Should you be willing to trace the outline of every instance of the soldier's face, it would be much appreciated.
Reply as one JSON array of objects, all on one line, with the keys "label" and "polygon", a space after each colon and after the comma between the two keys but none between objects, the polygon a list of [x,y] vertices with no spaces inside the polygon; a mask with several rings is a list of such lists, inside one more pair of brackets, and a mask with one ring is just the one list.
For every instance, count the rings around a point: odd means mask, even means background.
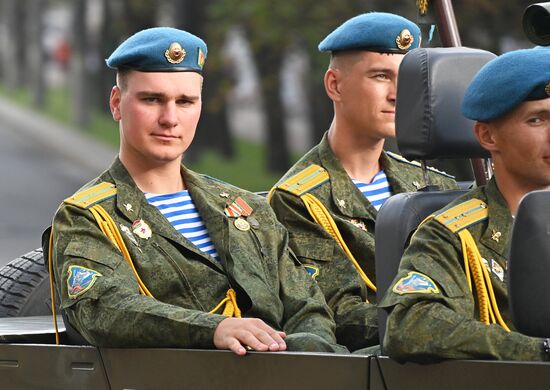
[{"label": "soldier's face", "polygon": [[147,166],[162,164],[174,161],[179,162],[183,153],[187,150],[193,139],[201,110],[201,96],[202,76],[194,72],[142,72],[132,71],[127,74],[123,90],[115,86],[112,91],[110,101],[111,109],[114,119],[120,123],[120,157],[125,164],[139,164]]},{"label": "soldier's face", "polygon": [[542,100],[528,101],[523,103],[502,118],[488,124],[489,145],[481,145],[490,150],[495,166],[495,172],[498,181],[499,175],[508,177],[508,182],[523,190],[529,191],[540,189],[550,188],[550,98]]},{"label": "soldier's face", "polygon": [[395,110],[397,77],[399,66],[403,58],[401,54],[387,54],[363,51],[357,53],[355,61],[342,71],[339,85],[340,89],[339,112],[354,131],[361,135],[377,140],[395,136]]}]

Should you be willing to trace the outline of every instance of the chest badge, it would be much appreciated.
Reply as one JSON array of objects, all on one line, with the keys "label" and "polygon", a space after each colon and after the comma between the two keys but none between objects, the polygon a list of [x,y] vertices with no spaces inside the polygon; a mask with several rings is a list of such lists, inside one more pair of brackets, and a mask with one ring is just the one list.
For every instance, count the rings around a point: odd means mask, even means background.
[{"label": "chest badge", "polygon": [[491,259],[491,270],[498,278],[502,283],[504,279],[504,270],[502,266],[496,261],[493,259]]},{"label": "chest badge", "polygon": [[364,222],[358,219],[354,218],[353,217],[350,221],[354,226],[366,232],[367,230],[367,228]]},{"label": "chest badge", "polygon": [[134,235],[130,229],[126,226],[122,224],[120,224],[120,229],[129,240],[136,246],[138,246],[138,243]]},{"label": "chest badge", "polygon": [[250,225],[248,221],[243,218],[240,217],[235,219],[234,224],[237,229],[241,231],[247,231],[250,229]]},{"label": "chest badge", "polygon": [[147,239],[151,237],[152,233],[151,229],[147,223],[141,219],[134,221],[132,225],[132,232],[139,237],[143,239]]},{"label": "chest badge", "polygon": [[[246,217],[250,216],[254,209],[249,205],[241,197],[237,197],[233,202],[227,205],[224,210],[225,215],[230,218],[235,218],[234,222],[234,226],[241,231],[246,231],[250,230],[251,224],[247,221]],[[257,222],[254,218],[254,221],[257,225]]]}]

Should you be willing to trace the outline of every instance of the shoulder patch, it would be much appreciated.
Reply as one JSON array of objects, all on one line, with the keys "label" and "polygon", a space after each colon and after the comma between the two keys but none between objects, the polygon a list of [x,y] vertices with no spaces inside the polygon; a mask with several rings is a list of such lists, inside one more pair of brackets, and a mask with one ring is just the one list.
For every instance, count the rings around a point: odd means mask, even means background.
[{"label": "shoulder patch", "polygon": [[[416,161],[412,161],[408,160],[402,156],[395,153],[389,151],[385,151],[386,154],[390,157],[397,161],[421,168],[421,164],[420,163]],[[443,171],[441,171],[435,168],[430,166],[425,166],[428,170],[453,179],[455,178],[454,176]]]},{"label": "shoulder patch", "polygon": [[327,171],[319,165],[313,164],[289,178],[277,186],[276,188],[286,191],[295,195],[300,196],[316,188],[329,180],[329,176]]},{"label": "shoulder patch", "polygon": [[96,204],[108,199],[116,195],[117,191],[115,185],[111,183],[107,182],[102,182],[98,184],[79,192],[68,198],[64,200],[64,203],[76,206],[83,209],[87,209],[91,207]]},{"label": "shoulder patch", "polygon": [[94,284],[97,278],[103,275],[98,272],[81,266],[71,265],[68,270],[67,282],[68,294],[71,299],[75,299],[76,298],[90,289]]},{"label": "shoulder patch", "polygon": [[318,276],[320,271],[318,267],[312,265],[306,264],[305,263],[304,267],[309,275],[311,276],[311,278],[315,280],[317,276]]},{"label": "shoulder patch", "polygon": [[406,294],[418,293],[425,294],[439,294],[439,290],[433,280],[427,276],[419,272],[411,271],[408,275],[398,280],[391,291],[401,295]]},{"label": "shoulder patch", "polygon": [[451,232],[456,233],[485,219],[488,217],[488,211],[486,203],[478,199],[473,198],[448,209],[441,211],[434,215],[435,219],[449,229]]}]

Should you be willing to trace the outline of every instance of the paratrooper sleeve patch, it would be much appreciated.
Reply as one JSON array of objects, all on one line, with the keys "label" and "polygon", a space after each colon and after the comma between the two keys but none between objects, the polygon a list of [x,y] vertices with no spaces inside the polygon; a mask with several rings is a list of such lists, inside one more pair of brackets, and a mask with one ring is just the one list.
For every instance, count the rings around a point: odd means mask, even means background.
[{"label": "paratrooper sleeve patch", "polygon": [[318,267],[306,264],[304,267],[313,280],[315,280],[317,276],[318,276],[320,271]]},{"label": "paratrooper sleeve patch", "polygon": [[438,288],[432,279],[425,275],[419,272],[411,271],[408,275],[398,280],[398,281],[394,286],[392,290],[394,292],[401,295],[406,294],[418,293],[423,294],[437,294],[440,292]]},{"label": "paratrooper sleeve patch", "polygon": [[71,265],[68,270],[67,282],[68,294],[71,299],[74,299],[81,295],[87,291],[93,286],[95,282],[98,277],[102,276],[102,274],[98,272],[81,266]]}]

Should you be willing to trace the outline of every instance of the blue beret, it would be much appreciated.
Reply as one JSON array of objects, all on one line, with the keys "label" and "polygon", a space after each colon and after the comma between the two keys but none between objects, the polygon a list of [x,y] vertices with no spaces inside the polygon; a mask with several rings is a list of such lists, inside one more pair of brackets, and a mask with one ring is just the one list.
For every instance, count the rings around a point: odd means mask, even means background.
[{"label": "blue beret", "polygon": [[548,98],[550,94],[550,51],[543,49],[532,48],[508,52],[498,57],[485,64],[472,80],[465,93],[462,103],[462,113],[469,119],[485,122],[499,118],[513,109],[526,100],[535,100]]},{"label": "blue beret", "polygon": [[327,36],[319,45],[320,52],[332,51],[353,50],[364,50],[387,53],[399,53],[403,54],[415,48],[419,47],[421,39],[419,27],[414,23],[403,17],[388,13],[372,12],[356,16],[346,21]]},{"label": "blue beret", "polygon": [[207,46],[203,40],[188,32],[168,27],[158,27],[143,30],[126,39],[110,56],[106,61],[108,67],[116,69],[120,68],[154,72],[175,71],[191,71],[201,73],[207,54]]}]

